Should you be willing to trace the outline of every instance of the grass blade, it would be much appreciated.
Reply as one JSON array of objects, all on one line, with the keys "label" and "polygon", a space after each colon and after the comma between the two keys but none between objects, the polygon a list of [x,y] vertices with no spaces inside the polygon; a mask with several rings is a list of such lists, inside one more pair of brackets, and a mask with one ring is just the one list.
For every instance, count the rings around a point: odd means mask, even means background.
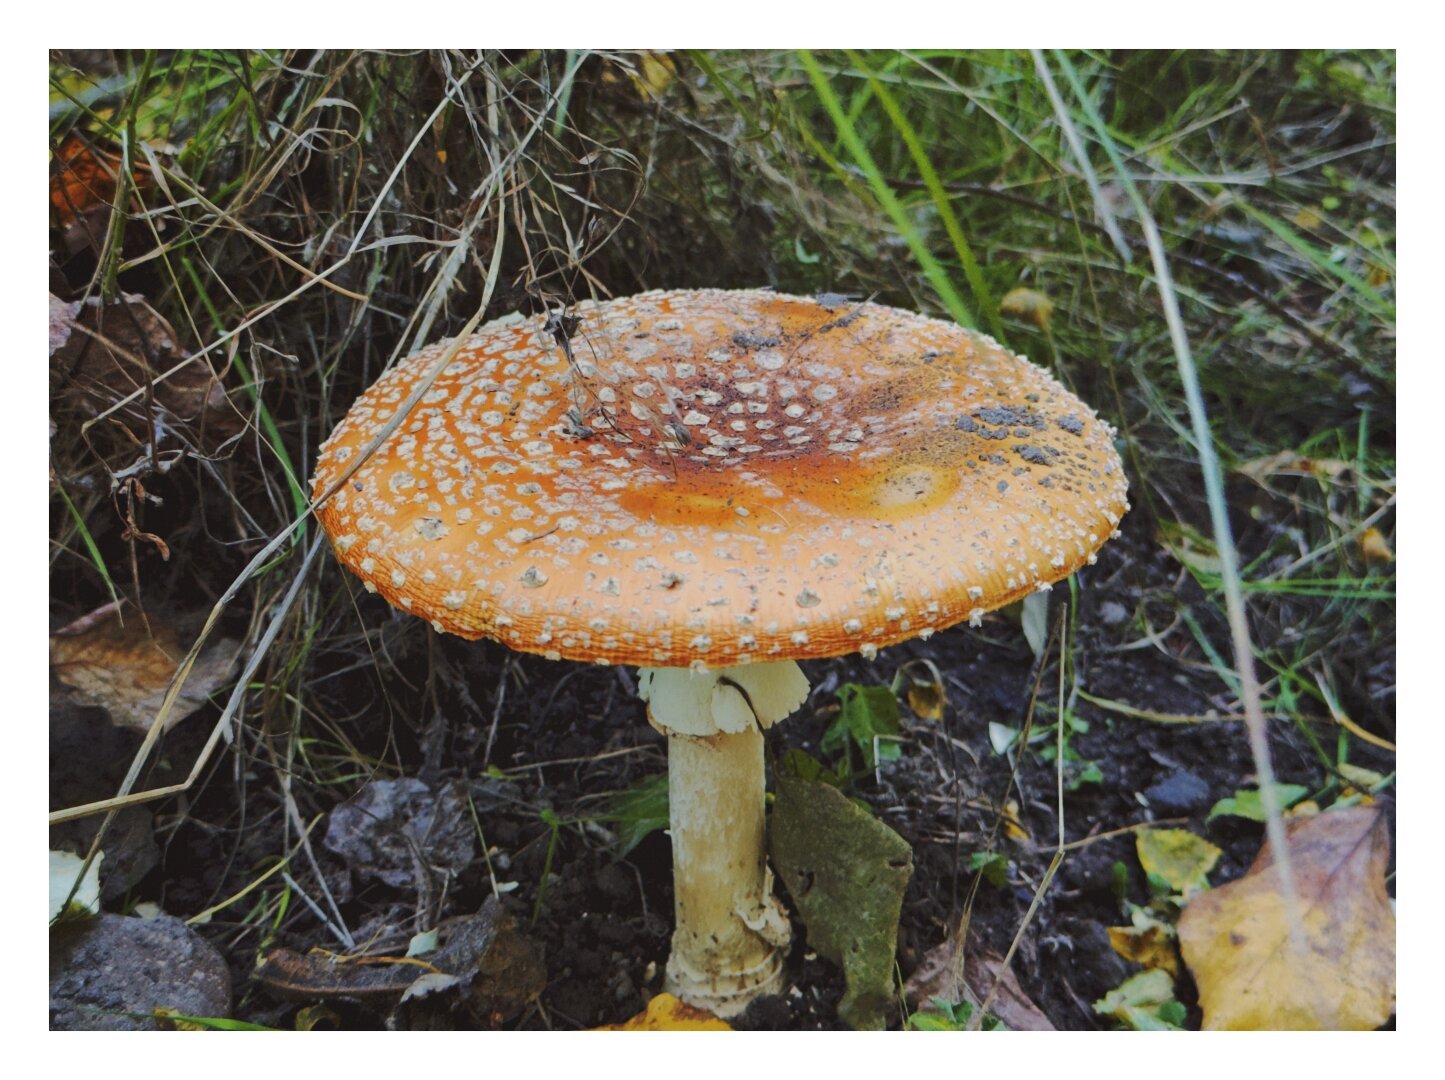
[{"label": "grass blade", "polygon": [[976,303],[994,336],[1003,340],[1003,328],[999,318],[998,304],[987,284],[980,266],[953,210],[952,202],[915,129],[900,107],[895,97],[870,69],[862,55],[850,50],[847,54],[854,65],[864,72],[870,86],[908,150],[931,197],[958,256]]},{"label": "grass blade", "polygon": [[[1218,556],[1241,699],[1246,718],[1246,728],[1265,807],[1267,833],[1279,867],[1281,892],[1294,916],[1291,920],[1291,942],[1296,949],[1305,949],[1298,902],[1268,742],[1260,689],[1253,661],[1254,656],[1239,571],[1239,562],[1226,503],[1222,470],[1211,431],[1199,381],[1158,227],[1148,206],[1130,176],[1107,128],[1066,56],[1056,50],[1055,55],[1096,134],[1117,169],[1118,178],[1128,194],[1146,238],[1192,424]],[[1060,123],[1067,129],[1074,125],[1057,97]],[[1034,52],[1041,74],[1047,70],[1041,53]]]},{"label": "grass blade", "polygon": [[809,50],[799,50],[798,55],[821,102],[831,118],[840,137],[862,171],[879,204],[889,216],[952,318],[961,325],[974,328],[977,324],[967,306],[958,294],[944,269],[925,244],[916,226],[890,187],[842,106],[828,79]]}]

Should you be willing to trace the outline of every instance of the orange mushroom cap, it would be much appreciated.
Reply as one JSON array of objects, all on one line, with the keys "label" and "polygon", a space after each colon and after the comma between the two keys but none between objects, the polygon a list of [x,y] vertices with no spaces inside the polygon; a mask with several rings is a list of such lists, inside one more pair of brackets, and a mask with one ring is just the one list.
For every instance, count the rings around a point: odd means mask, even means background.
[{"label": "orange mushroom cap", "polygon": [[[492,637],[515,649],[560,658],[653,666],[722,666],[863,652],[979,617],[1089,563],[1127,509],[1126,482],[1108,425],[1042,370],[981,335],[913,313],[835,297],[801,298],[764,291],[674,291],[575,306],[570,359],[542,316],[497,319],[463,344],[408,417],[317,511],[342,563],[393,604],[463,638]],[[447,346],[440,342],[398,364],[362,395],[322,448],[312,487],[318,499],[346,473]]]}]

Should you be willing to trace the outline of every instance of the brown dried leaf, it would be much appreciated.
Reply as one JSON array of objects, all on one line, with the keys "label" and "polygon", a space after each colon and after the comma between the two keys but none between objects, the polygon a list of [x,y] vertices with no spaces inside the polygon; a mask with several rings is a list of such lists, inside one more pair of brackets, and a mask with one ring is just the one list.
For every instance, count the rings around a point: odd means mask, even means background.
[{"label": "brown dried leaf", "polygon": [[1027,995],[1009,967],[1005,967],[1000,955],[980,948],[975,937],[970,934],[960,981],[955,935],[951,936],[928,952],[904,985],[905,997],[912,1008],[918,1008],[935,996],[954,1003],[965,999],[977,1009],[998,982],[998,991],[989,1009],[1010,1031],[1050,1031],[1055,1029],[1047,1017]]},{"label": "brown dried leaf", "polygon": [[1304,954],[1300,956],[1291,945],[1289,913],[1281,893],[1272,850],[1267,843],[1249,872],[1239,880],[1196,896],[1187,906],[1178,925],[1183,956],[1196,981],[1206,1029],[1263,1030],[1355,1030],[1379,1028],[1393,1012],[1395,991],[1395,919],[1384,884],[1390,843],[1383,815],[1374,808],[1355,807],[1287,821],[1291,864],[1298,896]]},{"label": "brown dried leaf", "polygon": [[79,302],[65,302],[51,293],[49,297],[49,353],[52,357],[56,351],[65,345],[71,335],[76,318],[82,306]]},{"label": "brown dried leaf", "polygon": [[[90,210],[100,208],[108,210],[116,195],[118,176],[123,164],[121,156],[73,133],[53,152],[50,185],[50,203],[54,221],[62,227],[68,226]],[[137,187],[149,186],[150,174],[135,168],[131,179]]]},{"label": "brown dried leaf", "polygon": [[1111,945],[1120,956],[1147,969],[1161,969],[1176,978],[1179,973],[1179,962],[1173,938],[1166,927],[1157,923],[1152,925],[1123,927],[1106,927]]},{"label": "brown dried leaf", "polygon": [[1236,467],[1236,472],[1261,483],[1268,477],[1279,475],[1313,476],[1323,479],[1336,479],[1351,467],[1349,463],[1340,459],[1316,459],[1287,450],[1247,461]]},{"label": "brown dried leaf", "polygon": [[[87,416],[95,416],[151,383],[154,404],[168,412],[173,423],[203,425],[207,434],[206,444],[213,446],[239,432],[245,423],[206,363],[193,362],[165,378],[159,378],[185,358],[171,325],[139,295],[124,294],[108,306],[97,296],[70,305],[51,297],[50,344],[52,395]],[[138,437],[146,437],[146,402],[140,400],[122,414]]]},{"label": "brown dried leaf", "polygon": [[[150,728],[185,650],[172,627],[152,617],[148,623],[133,613],[123,625],[113,609],[108,606],[50,637],[50,662],[55,676],[85,702],[105,708],[114,723],[144,732]],[[224,639],[200,653],[167,719],[166,730],[207,702],[208,697],[225,682],[235,658],[237,643]]]},{"label": "brown dried leaf", "polygon": [[256,971],[256,978],[272,996],[288,1002],[354,1001],[381,1013],[395,1008],[407,1028],[431,1028],[462,1025],[492,1027],[518,1016],[546,987],[546,966],[542,947],[522,929],[517,918],[493,894],[474,915],[451,917],[436,927],[439,946],[423,958],[404,956],[408,933],[381,934],[351,954],[334,954],[315,949],[305,955],[285,947],[271,950]]}]

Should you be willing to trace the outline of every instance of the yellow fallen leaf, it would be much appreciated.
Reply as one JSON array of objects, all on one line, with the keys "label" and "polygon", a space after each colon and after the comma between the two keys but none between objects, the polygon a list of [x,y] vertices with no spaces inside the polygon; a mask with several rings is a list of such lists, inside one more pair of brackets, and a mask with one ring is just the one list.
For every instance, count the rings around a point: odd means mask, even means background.
[{"label": "yellow fallen leaf", "polygon": [[1389,543],[1379,529],[1372,527],[1361,533],[1358,541],[1361,554],[1367,565],[1376,565],[1390,562],[1394,560],[1393,552]]},{"label": "yellow fallen leaf", "polygon": [[676,78],[677,70],[674,60],[664,51],[643,50],[626,59],[619,59],[603,70],[602,79],[604,83],[615,84],[621,82],[621,76],[616,72],[620,70],[631,83],[640,97],[659,97]]},{"label": "yellow fallen leaf", "polygon": [[1175,891],[1187,897],[1192,893],[1210,887],[1206,875],[1216,864],[1222,853],[1221,849],[1187,830],[1179,829],[1148,829],[1139,831],[1136,840],[1136,847],[1141,864],[1147,873],[1155,875],[1167,882]]},{"label": "yellow fallen leaf", "polygon": [[1106,928],[1111,944],[1116,952],[1125,959],[1141,965],[1147,969],[1159,969],[1169,973],[1171,977],[1179,975],[1179,963],[1174,941],[1164,926],[1155,924],[1142,928],[1135,926]]},{"label": "yellow fallen leaf", "polygon": [[1338,772],[1349,781],[1357,789],[1364,791],[1369,791],[1384,784],[1386,778],[1378,772],[1348,763],[1342,763],[1337,766]]},{"label": "yellow fallen leaf", "polygon": [[677,72],[675,63],[666,52],[646,51],[639,58],[636,81],[641,91],[652,96],[659,96],[675,80]]},{"label": "yellow fallen leaf", "polygon": [[1267,843],[1245,877],[1194,897],[1184,910],[1178,929],[1184,959],[1195,979],[1206,1029],[1257,1030],[1355,1030],[1379,1028],[1393,1012],[1395,992],[1395,917],[1384,885],[1390,841],[1383,816],[1376,808],[1354,807],[1286,821],[1300,920],[1299,931],[1306,946],[1301,956],[1291,945],[1289,915],[1280,888],[1273,853]]},{"label": "yellow fallen leaf", "polygon": [[[947,699],[940,672],[931,660],[909,661],[900,672],[907,678],[907,699],[913,712],[922,719],[936,722],[941,720],[947,704]],[[923,674],[914,674],[915,668],[923,668]]]},{"label": "yellow fallen leaf", "polygon": [[1014,840],[1018,841],[1027,842],[1031,840],[1031,835],[1021,822],[1019,816],[1020,812],[1019,803],[1015,800],[1011,799],[1006,801],[1004,808],[1003,822],[1005,835]]},{"label": "yellow fallen leaf", "polygon": [[605,1031],[679,1031],[732,1030],[729,1024],[707,1011],[684,1003],[670,993],[661,993],[651,999],[645,1011],[620,1024],[602,1026],[592,1030]]},{"label": "yellow fallen leaf", "polygon": [[1020,287],[1007,292],[1000,301],[999,309],[1002,314],[1032,322],[1041,329],[1048,329],[1055,306],[1048,296],[1035,290]]}]

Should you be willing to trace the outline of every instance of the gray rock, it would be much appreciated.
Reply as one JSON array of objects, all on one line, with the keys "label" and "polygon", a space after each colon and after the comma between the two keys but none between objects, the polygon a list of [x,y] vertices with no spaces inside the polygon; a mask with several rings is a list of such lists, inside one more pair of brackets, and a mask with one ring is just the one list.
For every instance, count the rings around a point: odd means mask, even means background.
[{"label": "gray rock", "polygon": [[232,995],[230,975],[224,960],[206,940],[175,917],[165,916],[149,920],[102,913],[99,917],[58,925],[51,931],[49,968],[50,1024],[51,1030],[158,1030],[161,1024],[151,1015],[159,1007],[190,1016],[227,1017],[231,1011]]},{"label": "gray rock", "polygon": [[1125,606],[1115,601],[1110,600],[1101,604],[1098,613],[1099,620],[1106,626],[1117,626],[1130,618],[1131,613]]},{"label": "gray rock", "polygon": [[1144,793],[1152,809],[1163,814],[1187,814],[1202,808],[1210,800],[1211,794],[1208,784],[1196,774],[1184,769],[1176,769],[1170,775],[1146,789]]},{"label": "gray rock", "polygon": [[427,884],[417,876],[432,873],[456,875],[466,868],[475,856],[475,829],[467,802],[467,790],[461,782],[453,782],[435,790],[416,778],[369,782],[350,800],[332,810],[324,842],[326,848],[343,859],[359,880],[379,880],[395,888],[417,888]]}]

